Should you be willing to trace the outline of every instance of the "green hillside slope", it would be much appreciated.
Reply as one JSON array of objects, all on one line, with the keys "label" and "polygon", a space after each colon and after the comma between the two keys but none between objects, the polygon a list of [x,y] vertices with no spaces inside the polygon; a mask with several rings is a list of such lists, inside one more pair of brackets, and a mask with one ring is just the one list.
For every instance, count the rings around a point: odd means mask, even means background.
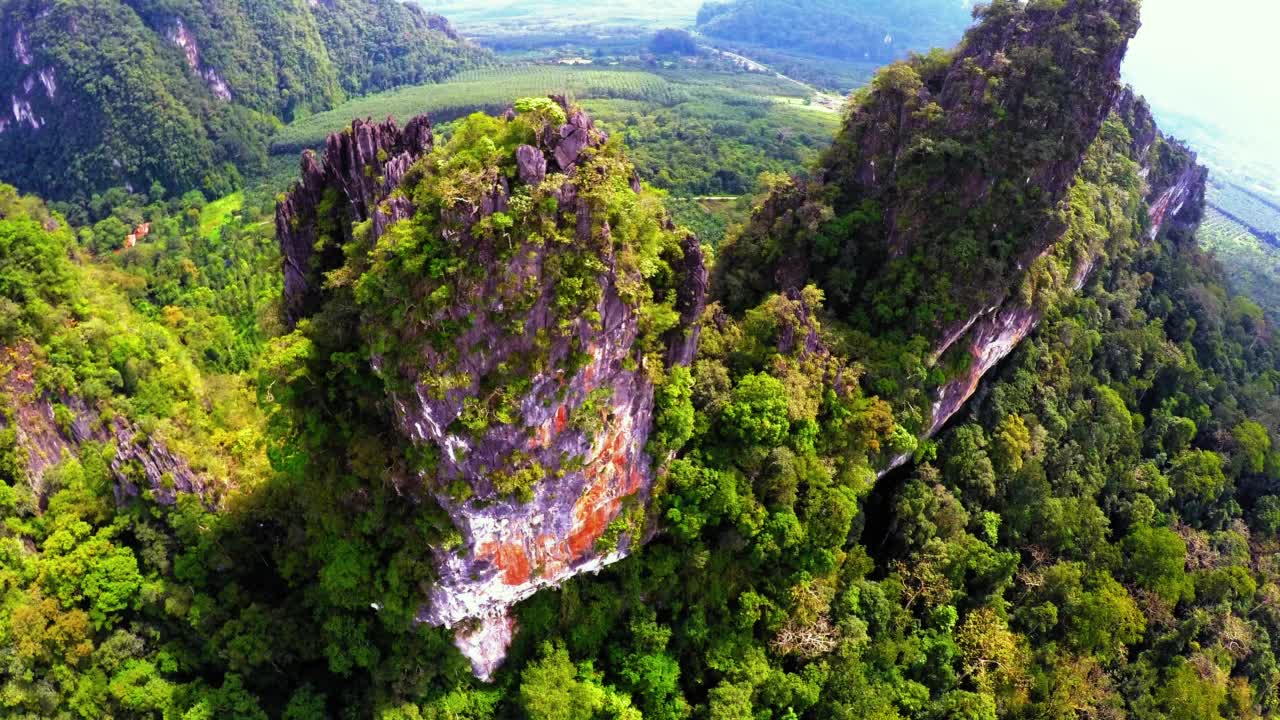
[{"label": "green hillside slope", "polygon": [[0,91],[11,111],[0,118],[0,178],[51,199],[87,201],[93,193],[118,185],[146,192],[154,182],[177,194],[196,187],[218,196],[238,185],[239,171],[262,168],[266,139],[276,123],[329,108],[349,95],[435,80],[484,60],[487,54],[457,36],[443,19],[396,0],[338,0],[324,3],[168,0],[66,0],[52,4],[31,0],[4,0],[0,5]]}]

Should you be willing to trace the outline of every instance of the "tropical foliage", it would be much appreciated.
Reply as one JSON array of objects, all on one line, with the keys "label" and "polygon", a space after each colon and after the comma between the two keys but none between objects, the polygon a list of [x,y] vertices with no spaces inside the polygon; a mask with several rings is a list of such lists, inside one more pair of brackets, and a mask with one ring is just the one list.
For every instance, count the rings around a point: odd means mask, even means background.
[{"label": "tropical foliage", "polygon": [[0,58],[0,92],[23,110],[0,122],[0,178],[51,199],[87,202],[90,195],[118,185],[145,191],[154,181],[179,194],[195,188],[218,197],[242,185],[241,176],[264,168],[266,140],[280,122],[329,108],[349,95],[432,81],[488,60],[485,52],[461,39],[443,19],[395,0],[260,3],[243,0],[202,4],[193,0],[81,0],[52,3],[6,0],[0,3],[0,34],[6,47]]},{"label": "tropical foliage", "polygon": [[[1222,269],[1194,243],[1194,205],[1151,240],[1142,174],[1127,119],[1113,114],[1090,144],[1061,204],[1046,211],[1061,230],[1052,250],[1007,291],[1041,313],[1041,324],[986,381],[966,412],[933,440],[919,439],[920,407],[963,359],[930,357],[926,338],[883,330],[905,300],[883,282],[865,299],[830,277],[786,292],[752,289],[707,309],[694,363],[658,375],[651,454],[671,460],[654,491],[655,535],[627,559],[521,603],[514,647],[492,683],[477,681],[445,631],[415,623],[435,575],[432,552],[458,546],[459,530],[410,480],[431,461],[402,441],[368,350],[399,354],[426,343],[447,351],[453,330],[435,311],[489,268],[474,266],[438,233],[451,202],[477,202],[503,178],[512,186],[511,207],[474,228],[501,254],[508,238],[560,247],[555,310],[562,319],[590,314],[597,251],[554,221],[550,191],[518,185],[513,150],[539,130],[528,117],[560,108],[530,100],[513,119],[471,116],[409,173],[406,188],[421,211],[373,244],[360,226],[347,238],[323,314],[288,334],[278,321],[279,271],[267,192],[169,195],[163,186],[89,194],[71,216],[0,185],[0,713],[9,718],[574,719],[1022,718],[1247,719],[1280,715],[1280,493],[1280,340],[1257,303],[1228,289]],[[622,264],[646,279],[630,287],[648,312],[651,342],[671,318],[670,258],[681,233],[662,223],[659,193],[632,190],[629,153],[617,139],[591,153],[574,189],[608,215]],[[117,420],[143,441],[169,446],[210,482],[204,494],[169,495],[117,461],[113,442],[74,440]],[[693,154],[647,154],[644,139],[667,129],[615,98],[603,106],[661,182],[700,182]],[[818,219],[846,232],[876,215],[855,203]],[[756,219],[796,185],[767,175]],[[878,84],[928,79],[920,61],[887,69]],[[28,434],[45,427],[58,456],[31,457]],[[1081,257],[1099,258],[1077,292],[1070,276]],[[727,246],[769,239],[729,227]],[[465,420],[485,423],[504,409],[497,402]],[[687,124],[716,134],[710,112]],[[1190,160],[1170,143],[1171,164]]]}]

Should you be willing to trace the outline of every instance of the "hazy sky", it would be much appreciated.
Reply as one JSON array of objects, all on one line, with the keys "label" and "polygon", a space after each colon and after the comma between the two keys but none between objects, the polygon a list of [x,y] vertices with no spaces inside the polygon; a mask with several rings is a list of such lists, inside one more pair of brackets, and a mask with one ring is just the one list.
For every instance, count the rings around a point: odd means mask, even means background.
[{"label": "hazy sky", "polygon": [[1156,106],[1206,119],[1229,131],[1264,138],[1280,146],[1276,130],[1280,124],[1280,0],[1143,0],[1141,29],[1131,46],[1124,70],[1125,77]]}]

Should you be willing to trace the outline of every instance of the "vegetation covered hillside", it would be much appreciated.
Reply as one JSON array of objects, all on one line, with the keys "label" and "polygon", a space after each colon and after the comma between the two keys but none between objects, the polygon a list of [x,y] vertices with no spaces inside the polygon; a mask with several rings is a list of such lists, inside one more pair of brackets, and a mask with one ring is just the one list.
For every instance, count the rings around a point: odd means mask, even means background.
[{"label": "vegetation covered hillside", "polygon": [[265,143],[276,123],[329,108],[350,94],[436,80],[483,60],[487,54],[460,38],[443,19],[396,0],[337,0],[322,2],[218,2],[135,0],[4,0],[0,5],[0,94],[11,100],[11,111],[0,119],[0,178],[51,199],[86,202],[92,193],[120,185],[146,193],[154,182],[176,194],[195,188],[219,196],[238,186],[241,171],[260,169],[265,160]]},{"label": "vegetation covered hillside", "polygon": [[[660,195],[640,180],[624,146],[564,99],[514,98],[511,113],[464,117],[446,137],[426,120],[354,123],[301,160],[301,178],[287,195],[104,193],[90,209],[96,222],[73,224],[37,199],[0,185],[0,715],[15,718],[498,720],[1034,720],[1252,720],[1280,715],[1280,337],[1257,304],[1225,287],[1223,271],[1193,240],[1205,206],[1205,176],[1189,152],[1157,131],[1143,103],[1117,85],[1114,65],[1136,20],[1131,0],[996,0],[959,50],[892,65],[851,102],[833,148],[803,181],[778,180],[721,248],[706,248],[665,216]],[[977,372],[974,397],[929,439],[920,424],[942,388],[974,374],[994,345],[1006,362]],[[961,353],[930,353],[971,304],[980,311]],[[1020,333],[985,332],[1007,316]]]}]

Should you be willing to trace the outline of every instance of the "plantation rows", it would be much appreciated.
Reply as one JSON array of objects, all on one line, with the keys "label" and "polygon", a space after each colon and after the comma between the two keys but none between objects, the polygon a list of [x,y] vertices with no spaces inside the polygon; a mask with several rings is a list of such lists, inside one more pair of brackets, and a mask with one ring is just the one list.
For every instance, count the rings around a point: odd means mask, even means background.
[{"label": "plantation rows", "polygon": [[1227,183],[1220,184],[1211,182],[1208,187],[1207,199],[1208,203],[1252,229],[1257,234],[1280,237],[1280,207],[1240,187]]},{"label": "plantation rows", "polygon": [[1200,241],[1223,242],[1235,242],[1255,237],[1248,227],[1225,215],[1214,207],[1207,207],[1199,232]]},{"label": "plantation rows", "polygon": [[500,112],[516,98],[560,93],[577,98],[617,98],[669,103],[681,92],[661,77],[645,72],[550,66],[520,66],[489,68],[465,72],[444,83],[409,87],[350,101],[332,110],[307,117],[290,124],[277,133],[271,144],[271,154],[290,154],[319,146],[327,135],[348,126],[352,118],[369,117],[380,119],[391,116],[402,122],[415,115],[427,113],[437,122],[447,122],[477,111]]},{"label": "plantation rows", "polygon": [[1210,206],[1206,208],[1204,220],[1197,234],[1197,239],[1202,248],[1213,253],[1222,265],[1233,288],[1254,300],[1272,317],[1280,318],[1280,248],[1266,242],[1243,225]]}]

